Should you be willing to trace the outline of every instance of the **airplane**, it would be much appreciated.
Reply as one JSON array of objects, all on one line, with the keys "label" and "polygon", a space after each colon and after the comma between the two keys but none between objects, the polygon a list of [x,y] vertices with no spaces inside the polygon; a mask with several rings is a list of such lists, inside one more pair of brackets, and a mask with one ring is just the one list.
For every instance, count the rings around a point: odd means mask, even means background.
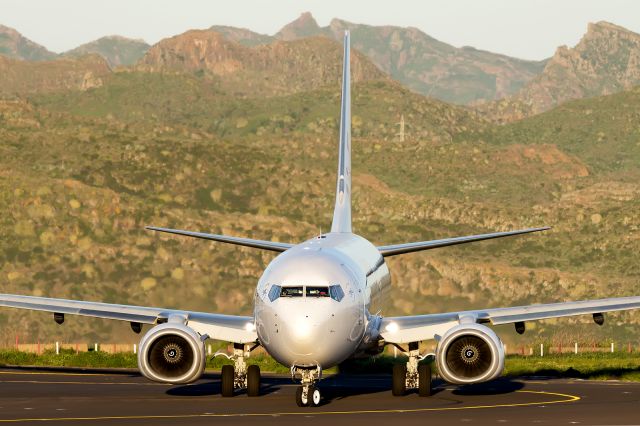
[{"label": "airplane", "polygon": [[[505,353],[503,343],[489,325],[514,324],[518,333],[525,332],[525,322],[577,315],[591,315],[599,326],[605,321],[602,313],[640,308],[640,296],[405,316],[383,317],[377,309],[388,296],[391,280],[385,258],[426,250],[547,230],[543,227],[417,242],[377,246],[352,231],[350,60],[350,34],[345,31],[342,81],[338,165],[334,211],[330,232],[313,237],[299,244],[267,241],[149,226],[149,230],[272,251],[279,254],[268,264],[257,284],[252,317],[21,295],[0,294],[0,306],[51,312],[56,322],[62,325],[67,314],[111,319],[129,322],[133,331],[140,334],[143,324],[153,325],[140,340],[137,360],[140,372],[150,380],[172,384],[192,383],[203,375],[207,358],[204,342],[209,339],[233,343],[232,365],[223,365],[221,372],[221,393],[223,397],[232,397],[236,390],[245,389],[249,397],[260,395],[260,368],[246,363],[251,351],[260,346],[279,363],[290,368],[292,377],[300,382],[296,392],[296,405],[303,407],[320,405],[322,397],[319,383],[323,371],[352,357],[379,355],[386,345],[394,345],[405,353],[408,362],[394,365],[392,372],[392,394],[399,397],[412,388],[422,397],[432,394],[431,361],[435,362],[440,376],[449,383],[462,385],[490,381],[500,376],[504,368]],[[419,343],[433,340],[437,343],[435,354],[420,354]]]}]

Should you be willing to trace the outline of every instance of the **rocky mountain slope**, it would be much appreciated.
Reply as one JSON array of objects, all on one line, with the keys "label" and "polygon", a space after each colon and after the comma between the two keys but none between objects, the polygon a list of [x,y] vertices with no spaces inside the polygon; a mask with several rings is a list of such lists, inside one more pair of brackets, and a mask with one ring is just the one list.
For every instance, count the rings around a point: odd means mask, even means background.
[{"label": "rocky mountain slope", "polygon": [[[248,47],[230,40],[211,30],[192,30],[180,35],[166,39],[153,46],[137,64],[135,69],[150,72],[188,72],[199,73],[217,78],[227,91],[232,91],[238,95],[267,96],[292,93],[318,88],[337,83],[340,77],[342,50],[341,45],[322,37],[317,37],[288,42],[279,41],[271,44]],[[388,78],[361,54],[355,53],[352,57],[352,81],[377,80]]]},{"label": "rocky mountain slope", "polygon": [[[272,36],[259,34],[246,29],[224,26],[213,26],[210,31],[192,31],[161,41],[143,58],[149,47],[146,43],[117,36],[105,37],[67,52],[63,55],[74,57],[87,53],[96,53],[104,57],[112,67],[137,64],[137,69],[150,70],[205,72],[212,75],[234,75],[238,78],[231,86],[243,87],[242,80],[247,78],[255,83],[247,93],[240,91],[238,95],[254,94],[265,95],[305,90],[326,84],[326,77],[316,72],[310,81],[300,76],[319,70],[329,70],[322,63],[331,48],[318,39],[322,37],[341,41],[345,29],[351,30],[354,50],[361,52],[381,71],[416,92],[450,102],[471,105],[485,115],[499,122],[511,121],[542,112],[569,100],[614,93],[640,84],[640,35],[606,22],[590,24],[584,38],[573,48],[561,46],[549,61],[525,61],[468,47],[456,48],[433,38],[414,28],[363,25],[335,19],[326,27],[320,27],[311,14],[305,13]],[[13,29],[0,26],[0,54],[15,59],[40,60],[56,58],[55,54],[23,37]],[[364,73],[372,75],[376,72],[368,68]],[[224,35],[223,39],[213,33]]]},{"label": "rocky mountain slope", "polygon": [[587,32],[575,47],[561,46],[547,63],[542,73],[531,81],[515,95],[485,107],[503,121],[511,121],[546,111],[569,100],[610,94],[629,89],[640,84],[640,35],[619,26],[606,22],[590,23]]},{"label": "rocky mountain slope", "polygon": [[516,92],[543,69],[545,61],[526,61],[468,47],[457,48],[435,39],[415,28],[407,28],[388,26],[379,27],[352,23],[334,18],[328,27],[320,27],[310,13],[304,13],[296,20],[288,24],[272,37],[228,27],[211,27],[231,39],[251,45],[256,44],[267,44],[275,40],[294,40],[320,35],[341,41],[345,30],[349,29],[352,33],[353,48],[361,52],[382,70],[404,85],[419,93],[449,102],[463,104],[480,100],[492,100],[504,97]]},{"label": "rocky mountain slope", "polygon": [[26,38],[14,29],[0,24],[0,55],[15,59],[29,60],[33,61],[50,60],[58,56],[54,53],[49,51],[44,47]]},{"label": "rocky mountain slope", "polygon": [[111,67],[126,66],[135,64],[147,51],[151,46],[142,40],[137,40],[119,36],[107,36],[85,44],[64,53],[64,56],[76,57],[88,54],[97,54],[106,59]]},{"label": "rocky mountain slope", "polygon": [[0,55],[0,96],[10,97],[36,93],[44,93],[68,90],[85,90],[101,86],[105,77],[111,73],[111,69],[104,59],[96,55],[88,55],[77,59],[65,58],[39,62],[9,59]]},{"label": "rocky mountain slope", "polygon": [[29,61],[41,61],[52,60],[62,57],[76,58],[90,54],[96,54],[104,58],[111,67],[132,65],[141,58],[150,46],[142,40],[135,40],[120,36],[107,36],[79,46],[59,55],[24,37],[15,29],[0,25],[0,57]]},{"label": "rocky mountain slope", "polygon": [[271,36],[254,32],[248,29],[229,26],[215,25],[208,28],[211,30],[224,35],[228,39],[250,47],[272,43],[275,39]]}]

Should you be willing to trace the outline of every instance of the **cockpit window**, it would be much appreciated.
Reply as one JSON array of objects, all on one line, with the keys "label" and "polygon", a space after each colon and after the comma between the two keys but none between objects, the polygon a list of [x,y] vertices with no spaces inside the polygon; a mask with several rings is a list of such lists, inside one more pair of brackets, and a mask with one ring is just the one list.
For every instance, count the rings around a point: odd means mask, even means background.
[{"label": "cockpit window", "polygon": [[306,289],[306,296],[309,297],[329,297],[329,291],[328,287],[311,287],[307,286]]},{"label": "cockpit window", "polygon": [[343,299],[344,295],[344,291],[342,289],[340,285],[333,285],[329,287],[329,289],[330,297],[335,300],[339,302]]},{"label": "cockpit window", "polygon": [[270,301],[272,302],[278,298],[279,297],[280,297],[281,290],[281,286],[276,285],[272,285],[268,295]]},{"label": "cockpit window", "polygon": [[329,297],[339,302],[344,298],[344,293],[340,285],[333,285],[328,287],[322,286],[299,286],[291,287],[289,286],[285,287],[278,285],[272,285],[269,291],[268,296],[269,300],[272,302],[281,297],[302,297],[306,295],[306,297]]},{"label": "cockpit window", "polygon": [[280,294],[280,297],[302,297],[304,294],[302,285],[298,287],[282,287]]}]

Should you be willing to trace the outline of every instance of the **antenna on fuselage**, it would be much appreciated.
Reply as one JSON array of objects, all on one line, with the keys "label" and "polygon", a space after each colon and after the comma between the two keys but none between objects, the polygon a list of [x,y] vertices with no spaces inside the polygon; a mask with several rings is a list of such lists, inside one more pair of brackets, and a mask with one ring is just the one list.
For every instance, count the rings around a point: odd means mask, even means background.
[{"label": "antenna on fuselage", "polygon": [[350,36],[349,31],[345,31],[344,42],[344,50],[341,105],[340,135],[339,146],[339,155],[337,179],[336,196],[331,232],[346,233],[352,233],[351,206],[351,113],[350,90]]}]

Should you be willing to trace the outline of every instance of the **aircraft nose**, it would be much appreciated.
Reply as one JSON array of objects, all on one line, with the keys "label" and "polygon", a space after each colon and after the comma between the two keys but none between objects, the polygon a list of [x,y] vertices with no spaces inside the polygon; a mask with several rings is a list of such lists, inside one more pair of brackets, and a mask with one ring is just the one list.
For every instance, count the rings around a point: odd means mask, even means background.
[{"label": "aircraft nose", "polygon": [[294,312],[289,312],[285,321],[284,328],[289,347],[292,352],[299,357],[301,362],[312,362],[317,355],[319,350],[322,346],[322,341],[327,338],[329,333],[328,324],[326,324],[326,311],[322,317],[321,313],[309,306],[304,306]]},{"label": "aircraft nose", "polygon": [[313,341],[317,338],[320,333],[320,328],[319,324],[309,317],[309,315],[300,316],[300,317],[289,325],[291,335],[298,343],[302,344]]}]

